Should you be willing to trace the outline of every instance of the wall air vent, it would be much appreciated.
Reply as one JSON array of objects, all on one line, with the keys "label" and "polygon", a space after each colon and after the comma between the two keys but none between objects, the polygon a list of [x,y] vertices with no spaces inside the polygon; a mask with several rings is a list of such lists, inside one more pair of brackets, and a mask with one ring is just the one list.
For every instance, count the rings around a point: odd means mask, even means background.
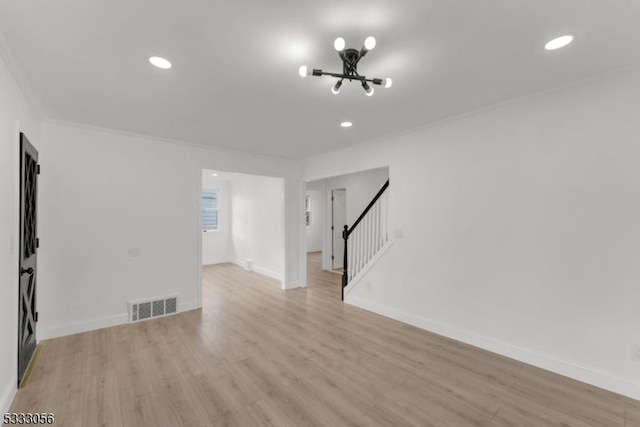
[{"label": "wall air vent", "polygon": [[136,322],[169,315],[177,313],[177,297],[175,296],[170,297],[136,301],[129,302],[129,322]]}]

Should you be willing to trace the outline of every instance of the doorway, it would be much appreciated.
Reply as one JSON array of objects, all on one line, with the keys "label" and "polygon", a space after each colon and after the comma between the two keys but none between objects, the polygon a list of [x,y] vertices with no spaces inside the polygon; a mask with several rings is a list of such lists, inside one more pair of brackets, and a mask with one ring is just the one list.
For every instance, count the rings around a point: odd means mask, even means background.
[{"label": "doorway", "polygon": [[[311,204],[304,207],[310,207],[310,223],[311,227],[307,226],[306,243],[302,249],[307,257],[307,271],[317,268],[331,273],[341,273],[344,262],[344,241],[342,235],[345,225],[351,226],[375,195],[389,178],[389,167],[382,167],[341,175],[306,181],[304,190],[306,195],[311,195]],[[319,278],[317,274],[311,278],[307,277],[308,283]],[[311,265],[308,263],[311,257]]]},{"label": "doorway", "polygon": [[285,286],[285,257],[284,253],[285,231],[284,178],[272,177],[209,169],[203,169],[200,184],[200,256],[200,266],[203,271],[214,270],[216,265],[231,263],[248,270],[270,277],[279,281],[283,290]]},{"label": "doorway", "polygon": [[347,223],[346,189],[338,189],[332,190],[331,197],[331,214],[332,222],[331,226],[332,234],[332,269],[335,270],[343,268],[344,262],[344,244],[343,233],[344,227]]}]

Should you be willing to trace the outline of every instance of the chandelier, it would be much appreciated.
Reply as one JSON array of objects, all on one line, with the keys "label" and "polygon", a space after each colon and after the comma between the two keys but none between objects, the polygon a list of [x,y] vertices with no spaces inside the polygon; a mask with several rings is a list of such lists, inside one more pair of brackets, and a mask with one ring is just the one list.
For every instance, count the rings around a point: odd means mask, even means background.
[{"label": "chandelier", "polygon": [[338,79],[331,90],[334,95],[339,93],[344,80],[355,81],[359,81],[367,96],[372,96],[374,93],[374,88],[369,83],[376,85],[381,85],[387,88],[391,87],[393,81],[389,78],[384,79],[376,78],[368,78],[359,74],[357,68],[359,61],[371,50],[376,46],[376,40],[372,35],[365,39],[362,49],[345,48],[345,40],[341,37],[336,38],[334,42],[334,47],[343,63],[343,69],[342,73],[327,72],[319,69],[312,69],[310,73],[308,68],[305,64],[299,68],[299,72],[300,76],[305,77],[308,75],[319,76],[327,75]]}]

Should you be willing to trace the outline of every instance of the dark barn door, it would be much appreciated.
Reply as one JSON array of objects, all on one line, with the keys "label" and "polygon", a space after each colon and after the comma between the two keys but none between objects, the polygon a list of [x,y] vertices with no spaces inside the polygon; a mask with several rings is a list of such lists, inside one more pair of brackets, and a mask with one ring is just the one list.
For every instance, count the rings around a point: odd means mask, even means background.
[{"label": "dark barn door", "polygon": [[37,232],[37,179],[39,171],[38,163],[38,153],[25,136],[21,132],[20,136],[21,156],[20,200],[20,235],[19,276],[19,315],[18,348],[18,385],[21,385],[36,348],[36,328],[37,316],[36,307],[37,249],[38,245]]}]

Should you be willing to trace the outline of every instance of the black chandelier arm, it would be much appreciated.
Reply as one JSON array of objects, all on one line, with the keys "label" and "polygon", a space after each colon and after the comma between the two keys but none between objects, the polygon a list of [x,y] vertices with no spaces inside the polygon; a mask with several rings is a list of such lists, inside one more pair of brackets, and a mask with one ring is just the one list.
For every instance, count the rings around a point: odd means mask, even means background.
[{"label": "black chandelier arm", "polygon": [[347,59],[343,60],[343,74],[346,75],[352,74],[351,71],[353,68],[348,61]]},{"label": "black chandelier arm", "polygon": [[344,50],[339,52],[338,53],[338,54],[343,63],[343,74],[348,74],[348,65],[349,61],[346,56]]},{"label": "black chandelier arm", "polygon": [[356,60],[352,61],[346,61],[345,60],[343,70],[344,68],[344,74],[349,75],[354,75],[352,74],[358,75],[357,72],[357,65],[359,61],[360,57]]},{"label": "black chandelier arm", "polygon": [[341,59],[343,63],[343,74],[348,75],[357,74],[357,66],[362,56],[358,50],[349,48],[338,52],[338,54]]},{"label": "black chandelier arm", "polygon": [[343,74],[323,71],[319,69],[313,69],[312,76],[329,76],[334,77],[339,79],[355,80],[363,82],[368,82],[372,83],[376,85],[383,85],[383,79],[377,78],[368,78],[365,76],[361,76],[355,72],[355,74]]}]

